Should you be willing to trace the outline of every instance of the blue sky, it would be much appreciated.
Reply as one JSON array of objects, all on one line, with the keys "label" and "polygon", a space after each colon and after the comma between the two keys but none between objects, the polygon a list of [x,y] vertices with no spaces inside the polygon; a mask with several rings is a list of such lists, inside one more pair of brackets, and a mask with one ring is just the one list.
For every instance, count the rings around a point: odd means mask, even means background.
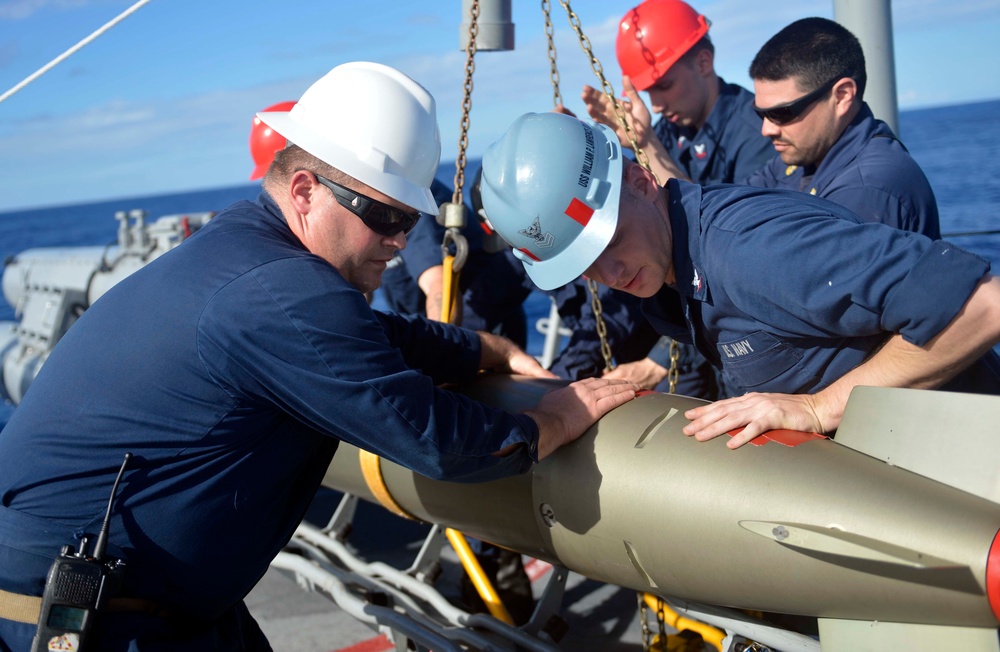
[{"label": "blue sky", "polygon": [[[395,66],[424,84],[437,99],[444,161],[456,159],[465,56],[457,47],[462,1],[342,0],[302,2],[255,0],[153,0],[129,18],[0,105],[0,211],[235,185],[246,182],[252,168],[247,142],[252,114],[277,101],[294,100],[313,82],[337,64],[353,60],[371,60]],[[897,0],[892,2],[897,83],[901,110],[1000,98],[1000,0]],[[542,16],[538,0],[513,0],[517,47],[514,52],[477,54],[469,155],[477,158],[521,112],[549,110],[552,102]],[[0,93],[7,90],[133,4],[129,0],[0,0]],[[724,78],[751,87],[745,69],[764,41],[789,22],[810,15],[833,17],[832,0],[691,1],[711,21],[717,69]],[[612,86],[620,93],[620,73],[614,57],[615,24],[636,1],[577,0],[571,2]],[[582,112],[579,87],[596,81],[558,0],[552,0],[562,95],[569,107]]]}]

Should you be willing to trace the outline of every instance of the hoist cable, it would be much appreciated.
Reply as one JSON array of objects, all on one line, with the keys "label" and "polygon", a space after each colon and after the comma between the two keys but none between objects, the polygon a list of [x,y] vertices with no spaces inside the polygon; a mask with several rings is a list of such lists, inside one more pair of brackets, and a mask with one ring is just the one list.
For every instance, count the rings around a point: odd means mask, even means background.
[{"label": "hoist cable", "polygon": [[0,94],[0,104],[70,56],[88,44],[146,4],[152,0],[140,0],[129,8],[57,57],[1,95]]}]

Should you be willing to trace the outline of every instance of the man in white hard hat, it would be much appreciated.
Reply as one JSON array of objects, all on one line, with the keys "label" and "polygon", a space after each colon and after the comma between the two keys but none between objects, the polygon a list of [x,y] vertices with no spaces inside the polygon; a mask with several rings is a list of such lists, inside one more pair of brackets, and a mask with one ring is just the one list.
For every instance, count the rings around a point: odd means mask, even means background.
[{"label": "man in white hard hat", "polygon": [[[429,189],[440,151],[433,98],[419,84],[392,68],[370,62],[340,65],[309,88],[290,112],[262,113],[259,118],[294,143],[278,153],[265,178],[258,201],[233,204],[183,244],[119,283],[88,309],[55,348],[0,438],[0,648],[21,652],[31,647],[48,570],[64,544],[88,555],[119,469],[130,453],[113,505],[106,555],[125,564],[120,588],[100,610],[86,644],[93,650],[270,650],[268,643],[242,601],[301,520],[341,439],[429,476],[467,482],[517,474],[581,433],[610,409],[634,397],[634,385],[598,380],[582,381],[546,395],[533,411],[513,415],[438,388],[439,383],[472,379],[481,367],[546,376],[535,360],[504,339],[414,318],[373,313],[361,293],[375,289],[394,250],[402,248],[419,211],[437,212]],[[78,644],[82,622],[65,613],[55,624]]]},{"label": "man in white hard hat", "polygon": [[688,411],[685,432],[703,441],[746,426],[727,445],[737,447],[767,430],[783,428],[828,433],[837,430],[850,390],[857,385],[932,388],[1000,394],[1000,361],[990,348],[1000,340],[1000,278],[989,273],[990,263],[949,243],[865,221],[842,206],[806,194],[731,185],[701,186],[675,179],[661,187],[646,169],[622,158],[618,139],[608,127],[555,113],[522,115],[483,156],[482,200],[492,226],[512,246],[534,282],[543,289],[559,286],[581,275],[643,298],[643,312],[659,333],[694,343],[741,395]]}]

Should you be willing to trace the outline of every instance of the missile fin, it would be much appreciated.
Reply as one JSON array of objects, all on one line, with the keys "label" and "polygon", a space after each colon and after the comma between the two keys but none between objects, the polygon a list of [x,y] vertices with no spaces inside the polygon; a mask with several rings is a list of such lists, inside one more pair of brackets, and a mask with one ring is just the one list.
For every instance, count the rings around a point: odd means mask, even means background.
[{"label": "missile fin", "polygon": [[1000,397],[940,391],[875,387],[856,387],[851,394],[835,438],[836,442],[875,458],[1000,504],[1000,469],[995,461],[1000,455],[1000,439],[996,435],[997,424],[1000,420]]},{"label": "missile fin", "polygon": [[823,652],[880,652],[884,650],[906,650],[910,652],[935,652],[941,650],[961,650],[965,652],[1000,652],[996,629],[869,621],[861,621],[819,618],[819,630]]},{"label": "missile fin", "polygon": [[675,408],[671,408],[668,412],[654,421],[644,430],[635,443],[635,448],[641,449],[666,425],[668,421],[680,412]]},{"label": "missile fin", "polygon": [[739,521],[740,526],[749,531],[773,540],[788,547],[844,557],[909,566],[918,569],[947,569],[962,568],[960,564],[883,541],[855,534],[833,527],[824,527],[795,523],[783,523],[759,521]]},{"label": "missile fin", "polygon": [[660,588],[643,566],[639,558],[638,553],[632,543],[626,540],[627,541],[623,541],[627,555],[636,572],[644,579],[649,586],[655,589],[659,589]]}]

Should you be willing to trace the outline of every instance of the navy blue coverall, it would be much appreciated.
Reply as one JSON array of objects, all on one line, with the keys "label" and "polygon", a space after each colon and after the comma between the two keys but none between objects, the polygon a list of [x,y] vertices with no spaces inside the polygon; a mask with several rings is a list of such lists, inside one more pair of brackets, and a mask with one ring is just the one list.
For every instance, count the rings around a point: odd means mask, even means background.
[{"label": "navy blue coverall", "polygon": [[865,221],[878,222],[900,229],[923,234],[933,239],[941,238],[937,203],[929,182],[921,169],[885,122],[875,119],[867,104],[863,104],[859,112],[817,166],[787,166],[778,155],[767,165],[745,180],[747,184],[758,187],[797,190],[828,199],[849,209]]},{"label": "navy blue coverall", "polygon": [[[479,339],[473,332],[418,318],[372,312],[362,295],[325,261],[307,251],[289,229],[273,199],[263,192],[256,202],[239,202],[221,213],[188,240],[115,286],[89,308],[58,344],[0,436],[0,589],[24,595],[41,595],[47,570],[62,546],[98,531],[115,475],[127,451],[135,455],[118,491],[109,537],[109,554],[126,561],[123,597],[151,600],[175,617],[125,613],[107,613],[95,650],[265,650],[270,648],[242,601],[289,539],[313,497],[341,439],[431,477],[480,482],[527,471],[536,455],[537,425],[527,416],[502,412],[438,387],[439,383],[473,379],[480,362]],[[0,649],[26,650],[36,627],[0,618]],[[491,454],[512,444],[525,444],[504,458]]]},{"label": "navy blue coverall", "polygon": [[[732,183],[742,180],[758,170],[775,156],[771,140],[761,134],[762,119],[753,111],[754,95],[739,85],[727,83],[720,78],[718,97],[704,125],[698,130],[677,125],[661,118],[654,126],[655,133],[671,157],[692,181],[701,185]],[[712,400],[725,397],[731,391],[723,387],[710,364],[691,347],[681,344],[677,393]],[[658,340],[648,354],[649,358],[665,368],[670,369],[670,339],[665,337]],[[669,379],[661,382],[655,389],[665,392],[669,390]]]},{"label": "navy blue coverall", "polygon": [[754,95],[738,85],[727,83],[720,78],[718,97],[704,125],[698,130],[677,125],[661,118],[654,126],[655,133],[672,158],[692,181],[701,185],[738,182],[753,174],[771,160],[775,153],[770,140],[761,133],[762,119],[753,111]]},{"label": "navy blue coverall", "polygon": [[[722,372],[726,383],[740,392],[815,393],[864,362],[893,332],[919,347],[926,344],[951,322],[990,268],[990,263],[947,242],[864,221],[838,204],[799,193],[730,185],[703,187],[673,179],[667,185],[676,284],[643,301],[644,312],[659,333],[692,343]],[[992,350],[941,389],[1000,394],[1000,364]]]}]

